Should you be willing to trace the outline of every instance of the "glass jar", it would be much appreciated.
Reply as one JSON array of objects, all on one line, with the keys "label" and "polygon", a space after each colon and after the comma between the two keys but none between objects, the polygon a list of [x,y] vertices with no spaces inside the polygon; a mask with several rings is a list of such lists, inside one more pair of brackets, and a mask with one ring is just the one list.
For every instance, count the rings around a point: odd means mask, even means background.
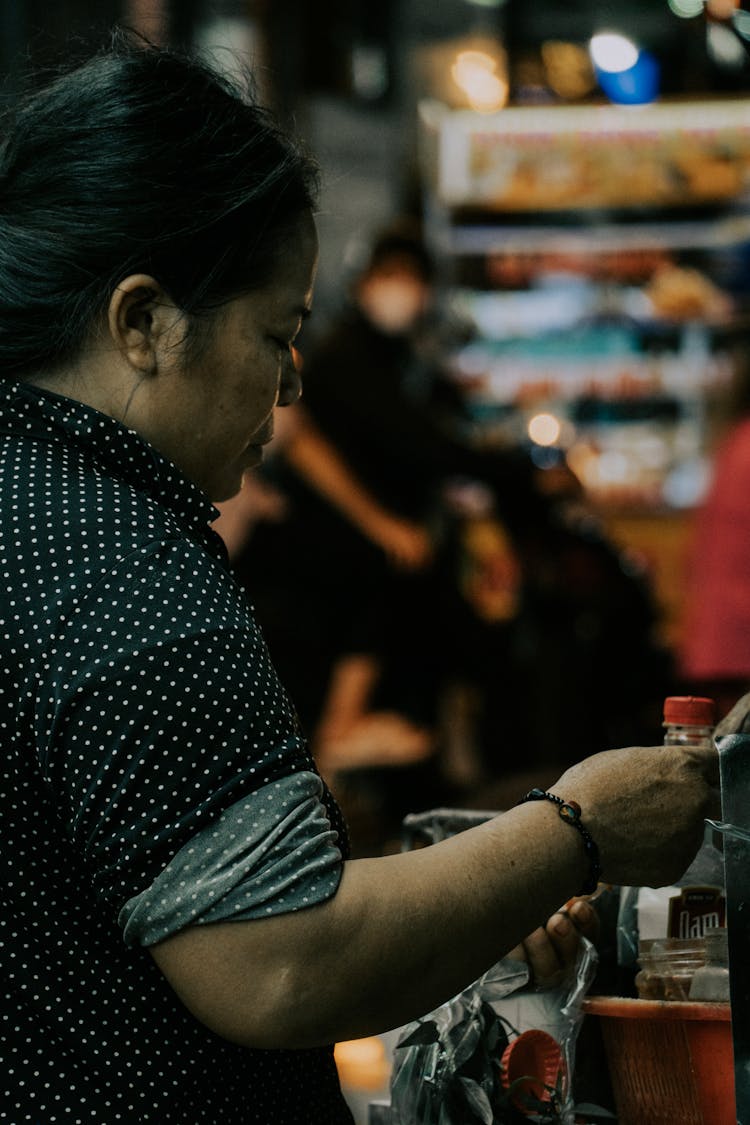
[{"label": "glass jar", "polygon": [[638,995],[641,999],[672,1001],[687,1001],[691,998],[690,991],[694,976],[706,961],[705,938],[687,939],[667,938],[640,942],[638,962],[640,970],[634,979]]}]

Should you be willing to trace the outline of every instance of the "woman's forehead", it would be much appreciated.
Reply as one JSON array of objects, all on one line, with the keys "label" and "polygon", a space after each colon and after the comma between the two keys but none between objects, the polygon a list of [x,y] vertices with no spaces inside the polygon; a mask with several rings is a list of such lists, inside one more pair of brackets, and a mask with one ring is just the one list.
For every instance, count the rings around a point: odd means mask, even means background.
[{"label": "woman's forehead", "polygon": [[315,222],[311,213],[306,213],[281,237],[271,283],[301,289],[303,296],[311,288],[318,259],[318,237]]}]

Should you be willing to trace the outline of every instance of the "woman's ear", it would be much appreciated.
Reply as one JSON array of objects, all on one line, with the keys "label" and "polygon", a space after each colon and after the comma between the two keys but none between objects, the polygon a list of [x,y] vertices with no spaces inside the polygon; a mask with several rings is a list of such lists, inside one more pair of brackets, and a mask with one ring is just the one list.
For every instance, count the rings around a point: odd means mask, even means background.
[{"label": "woman's ear", "polygon": [[156,374],[167,337],[180,317],[180,312],[155,279],[146,274],[135,274],[127,277],[120,282],[112,294],[108,310],[108,324],[109,332],[117,350],[130,366],[143,375]]}]

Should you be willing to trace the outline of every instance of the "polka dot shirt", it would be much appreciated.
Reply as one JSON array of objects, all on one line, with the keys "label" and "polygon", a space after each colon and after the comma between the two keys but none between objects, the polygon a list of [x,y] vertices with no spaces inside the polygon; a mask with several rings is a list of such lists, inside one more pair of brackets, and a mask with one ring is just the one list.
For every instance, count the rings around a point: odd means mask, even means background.
[{"label": "polka dot shirt", "polygon": [[3,620],[0,660],[0,835],[3,907],[0,913],[0,1122],[9,1125],[152,1123],[160,1125],[342,1125],[352,1119],[342,1099],[331,1050],[248,1050],[216,1037],[184,1010],[144,947],[187,924],[283,912],[324,900],[335,893],[347,844],[339,811],[320,780],[248,605],[227,567],[223,544],[208,524],[217,514],[204,495],[134,432],[82,404],[20,383],[0,384],[0,604]]}]

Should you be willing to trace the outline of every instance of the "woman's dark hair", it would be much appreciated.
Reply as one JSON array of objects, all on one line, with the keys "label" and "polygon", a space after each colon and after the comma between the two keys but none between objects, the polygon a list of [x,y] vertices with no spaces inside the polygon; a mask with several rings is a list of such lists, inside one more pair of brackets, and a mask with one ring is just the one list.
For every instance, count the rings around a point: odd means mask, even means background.
[{"label": "woman's dark hair", "polygon": [[51,370],[75,358],[120,280],[141,271],[155,277],[181,310],[194,317],[269,281],[280,245],[296,219],[314,206],[318,188],[317,165],[250,95],[201,61],[132,41],[119,32],[108,49],[23,101],[6,124],[0,154],[0,377],[17,377],[34,370]]}]

